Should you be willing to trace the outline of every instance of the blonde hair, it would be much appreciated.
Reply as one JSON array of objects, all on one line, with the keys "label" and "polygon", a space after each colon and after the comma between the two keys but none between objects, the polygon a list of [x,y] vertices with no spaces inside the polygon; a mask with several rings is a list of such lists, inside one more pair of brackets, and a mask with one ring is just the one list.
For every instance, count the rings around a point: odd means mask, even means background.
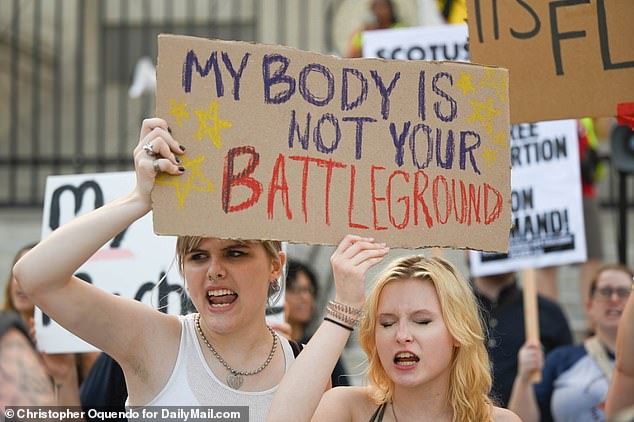
[{"label": "blonde hair", "polygon": [[[184,277],[184,268],[185,258],[187,254],[196,249],[205,238],[200,236],[179,236],[177,239],[176,249],[177,261],[180,274]],[[261,243],[267,254],[274,259],[279,259],[282,248],[282,241],[262,240],[236,240],[240,243]],[[280,292],[282,283],[278,280],[270,285],[269,287],[268,298]]]},{"label": "blonde hair", "polygon": [[492,382],[489,359],[484,343],[484,332],[478,306],[471,287],[453,265],[443,258],[416,256],[410,256],[393,261],[379,276],[365,303],[363,320],[360,327],[359,340],[361,345],[368,357],[368,377],[371,384],[375,389],[374,400],[379,404],[392,401],[395,387],[381,364],[376,346],[375,336],[379,298],[384,287],[389,283],[400,280],[416,279],[429,281],[433,284],[438,296],[444,321],[450,334],[459,345],[454,350],[451,366],[449,390],[447,399],[453,410],[453,421],[461,422],[474,421],[492,421],[491,411],[492,403],[488,396]]}]

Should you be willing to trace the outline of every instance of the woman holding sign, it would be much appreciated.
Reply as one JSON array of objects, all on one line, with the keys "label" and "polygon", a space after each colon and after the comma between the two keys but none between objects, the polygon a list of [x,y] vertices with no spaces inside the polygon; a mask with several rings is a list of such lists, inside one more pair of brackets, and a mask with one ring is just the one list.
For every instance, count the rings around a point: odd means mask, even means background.
[{"label": "woman holding sign", "polygon": [[[165,314],[133,300],[112,295],[80,280],[72,274],[110,239],[151,210],[151,193],[156,175],[162,172],[179,177],[186,172],[179,157],[185,149],[173,138],[166,122],[154,117],[143,122],[139,142],[134,151],[137,184],[131,193],[61,227],[21,259],[15,266],[15,276],[23,289],[43,311],[72,332],[112,356],[123,369],[129,394],[127,404],[131,406],[151,406],[240,405],[249,407],[249,420],[263,420],[268,411],[274,390],[295,358],[290,343],[276,334],[265,324],[266,299],[278,289],[285,257],[277,241],[241,241],[187,236],[179,238],[177,244],[178,263],[197,313],[181,317]],[[361,262],[386,254],[383,246],[362,238],[348,238],[344,248]]]},{"label": "woman holding sign", "polygon": [[[469,286],[452,264],[441,258],[411,256],[396,260],[379,276],[363,308],[355,317],[343,314],[347,310],[330,307],[325,321],[315,334],[282,382],[274,399],[269,417],[270,421],[403,421],[520,421],[512,412],[493,405],[487,395],[491,386],[490,367],[476,300]],[[339,387],[328,391],[322,396],[330,372],[357,322],[360,322],[360,342],[368,357],[369,365],[368,373],[369,385],[364,387]],[[364,300],[363,272],[356,271],[341,248],[334,253],[332,260],[338,299],[362,307]],[[301,382],[310,378],[311,383]]]}]

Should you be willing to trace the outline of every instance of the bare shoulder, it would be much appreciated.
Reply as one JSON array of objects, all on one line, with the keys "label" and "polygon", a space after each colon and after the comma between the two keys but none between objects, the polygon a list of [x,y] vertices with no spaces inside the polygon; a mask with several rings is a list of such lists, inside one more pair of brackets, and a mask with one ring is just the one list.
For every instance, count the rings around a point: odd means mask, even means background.
[{"label": "bare shoulder", "polygon": [[492,412],[493,420],[496,422],[521,422],[521,420],[516,414],[509,410],[504,408],[497,407],[493,407]]},{"label": "bare shoulder", "polygon": [[330,421],[334,420],[341,421],[353,421],[367,419],[372,414],[374,407],[370,399],[370,391],[368,387],[337,387],[327,391],[323,396],[313,417],[312,421]]}]

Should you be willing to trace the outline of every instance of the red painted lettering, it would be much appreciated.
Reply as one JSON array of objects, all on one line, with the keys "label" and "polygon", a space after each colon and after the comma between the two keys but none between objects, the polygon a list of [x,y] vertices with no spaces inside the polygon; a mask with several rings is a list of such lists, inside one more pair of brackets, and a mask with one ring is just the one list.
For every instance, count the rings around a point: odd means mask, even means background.
[{"label": "red painted lettering", "polygon": [[[488,184],[484,182],[484,195],[485,215],[484,224],[488,225],[492,223],[500,217],[502,206],[502,194],[497,190]],[[490,190],[495,196],[495,204],[490,213],[488,210],[488,198]]]},{"label": "red painted lettering", "polygon": [[390,176],[388,180],[387,191],[387,198],[388,212],[390,223],[396,228],[400,230],[405,228],[408,224],[409,220],[410,204],[410,200],[409,196],[402,196],[398,198],[396,202],[403,202],[405,207],[403,221],[399,224],[397,224],[392,212],[392,186],[393,180],[395,176],[400,175],[404,178],[406,183],[409,183],[409,174],[403,171],[398,170],[393,172]]},{"label": "red painted lettering", "polygon": [[309,157],[295,156],[290,156],[289,159],[296,161],[303,161],[304,165],[302,175],[302,183],[301,202],[302,210],[304,217],[304,222],[307,223],[307,206],[306,201],[308,184],[309,176],[308,178],[309,172],[309,163],[310,159]]},{"label": "red painted lettering", "polygon": [[325,221],[327,225],[330,225],[329,208],[330,201],[329,201],[331,182],[332,180],[333,168],[346,168],[348,165],[338,162],[334,161],[331,159],[327,160],[319,159],[315,159],[319,167],[325,167],[327,170],[326,178],[325,195]]},{"label": "red painted lettering", "polygon": [[461,224],[465,222],[466,218],[467,208],[467,196],[464,181],[460,180],[460,191],[461,205],[460,214],[458,211],[456,201],[457,196],[456,191],[456,180],[452,178],[452,196],[454,213],[456,218],[456,221]]},{"label": "red painted lettering", "polygon": [[333,172],[333,168],[347,168],[346,164],[335,161],[331,159],[327,160],[317,158],[296,156],[290,156],[289,159],[297,161],[304,161],[302,184],[302,209],[305,218],[305,222],[307,222],[307,214],[306,195],[308,180],[308,173],[309,163],[314,163],[319,167],[326,168],[325,204],[325,223],[330,226],[329,208],[330,202],[329,198]]},{"label": "red painted lettering", "polygon": [[[433,225],[433,221],[431,216],[427,205],[424,198],[424,194],[428,186],[428,176],[424,172],[420,170],[416,172],[414,179],[414,188],[413,192],[414,204],[414,224],[418,226],[418,203],[420,203],[425,217],[425,222],[430,229]],[[424,176],[424,186],[421,192],[420,188],[419,176]]]},{"label": "red painted lettering", "polygon": [[386,197],[376,197],[376,182],[375,171],[380,170],[385,170],[385,167],[372,165],[371,168],[371,191],[372,197],[373,215],[374,229],[378,231],[387,229],[387,227],[379,225],[377,215],[377,202],[381,202],[386,201]]},{"label": "red painted lettering", "polygon": [[468,218],[467,225],[471,225],[471,215],[473,210],[475,210],[475,219],[477,223],[481,223],[480,214],[480,187],[477,188],[477,193],[473,184],[469,184],[469,205]]},{"label": "red painted lettering", "polygon": [[281,191],[282,199],[282,204],[284,205],[287,219],[292,221],[292,213],[289,206],[289,200],[288,193],[289,189],[285,173],[285,166],[284,155],[280,153],[274,165],[273,172],[269,186],[267,206],[267,214],[269,219],[273,219],[275,195],[277,191]]},{"label": "red painted lettering", "polygon": [[[229,150],[225,158],[225,162],[223,174],[222,193],[222,206],[225,213],[240,211],[250,208],[258,201],[263,189],[262,184],[250,175],[255,171],[259,163],[259,155],[253,146],[240,146]],[[243,186],[251,190],[250,196],[239,204],[231,205],[231,200],[232,190],[234,186]],[[247,165],[243,170],[234,175],[234,162],[235,158],[245,154],[250,155]]]},{"label": "red painted lettering", "polygon": [[354,195],[356,180],[356,168],[352,163],[350,166],[350,191],[348,207],[348,224],[350,228],[364,229],[368,229],[369,227],[365,225],[353,222],[352,218],[354,206]]},{"label": "red painted lettering", "polygon": [[[436,221],[441,224],[446,224],[451,213],[451,197],[449,192],[448,185],[446,178],[440,175],[435,177],[433,182],[432,195],[436,218]],[[440,214],[439,203],[438,199],[439,189],[439,183],[442,183],[445,193],[445,210],[444,221]]]}]

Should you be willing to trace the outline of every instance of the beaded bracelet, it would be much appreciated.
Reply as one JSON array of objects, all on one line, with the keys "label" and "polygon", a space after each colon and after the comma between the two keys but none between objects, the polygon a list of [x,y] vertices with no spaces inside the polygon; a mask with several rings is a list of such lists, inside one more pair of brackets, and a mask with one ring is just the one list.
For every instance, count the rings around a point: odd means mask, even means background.
[{"label": "beaded bracelet", "polygon": [[327,315],[348,325],[353,327],[357,325],[359,318],[348,315],[338,311],[328,305],[327,310]]},{"label": "beaded bracelet", "polygon": [[332,300],[333,301],[329,301],[329,306],[330,305],[335,309],[342,312],[353,316],[360,317],[362,313],[362,310],[349,305],[345,304]]},{"label": "beaded bracelet", "polygon": [[346,325],[327,316],[323,318],[325,319],[324,320],[332,323],[352,332],[354,329],[355,328]]},{"label": "beaded bracelet", "polygon": [[349,327],[354,327],[358,324],[362,314],[362,311],[349,305],[344,304],[334,301],[330,301],[328,304],[326,309],[328,317],[337,321]]}]

